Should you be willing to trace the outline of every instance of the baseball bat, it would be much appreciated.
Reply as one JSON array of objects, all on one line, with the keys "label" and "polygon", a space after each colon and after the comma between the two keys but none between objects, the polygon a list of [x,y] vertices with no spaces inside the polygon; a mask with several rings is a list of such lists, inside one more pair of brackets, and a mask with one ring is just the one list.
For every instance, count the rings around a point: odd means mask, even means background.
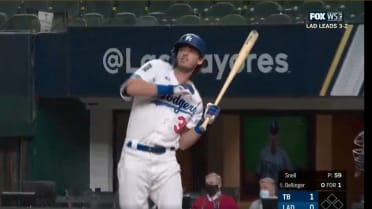
[{"label": "baseball bat", "polygon": [[[228,76],[225,81],[225,82],[218,95],[214,102],[215,105],[218,105],[220,102],[227,89],[236,75],[240,69],[244,61],[248,56],[251,50],[255,44],[257,40],[259,35],[258,31],[254,30],[252,30],[248,35],[244,43],[241,48],[237,58],[234,63],[233,66],[230,71]],[[205,118],[204,122],[202,123],[201,128],[205,131],[209,122],[209,118]]]}]

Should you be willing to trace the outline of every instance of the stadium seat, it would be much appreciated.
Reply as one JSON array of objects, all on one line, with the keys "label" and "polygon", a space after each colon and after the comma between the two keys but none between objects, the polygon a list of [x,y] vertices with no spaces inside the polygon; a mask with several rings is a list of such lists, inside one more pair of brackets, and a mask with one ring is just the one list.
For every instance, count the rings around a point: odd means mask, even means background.
[{"label": "stadium seat", "polygon": [[241,7],[242,7],[243,3],[243,1],[241,0],[232,0],[228,1],[224,0],[214,0],[215,3],[222,2],[231,2],[236,8]]},{"label": "stadium seat", "polygon": [[179,17],[175,22],[174,24],[177,25],[200,25],[201,23],[201,18],[199,16],[195,15],[186,15]]},{"label": "stadium seat", "polygon": [[146,15],[149,15],[157,17],[157,19],[166,19],[167,15],[165,12],[150,12]]},{"label": "stadium seat", "polygon": [[95,26],[101,26],[103,24],[104,16],[102,14],[95,12],[89,12],[91,13],[86,13],[82,16],[86,22],[86,23],[88,27]]},{"label": "stadium seat", "polygon": [[214,4],[209,8],[209,9],[206,15],[207,16],[211,16],[219,18],[229,14],[233,14],[236,13],[236,7],[230,2],[218,2]]},{"label": "stadium seat", "polygon": [[292,17],[295,17],[298,13],[298,9],[300,8],[296,5],[297,6],[289,7],[282,7],[282,12],[280,12],[288,15]]},{"label": "stadium seat", "polygon": [[105,17],[109,17],[113,15],[113,3],[111,0],[108,0],[104,1],[86,1],[85,8],[85,12],[88,13],[99,13],[103,15]]},{"label": "stadium seat", "polygon": [[303,3],[299,5],[299,12],[302,12],[304,14],[311,11],[320,11],[325,10],[325,3],[323,1],[319,0],[311,0],[309,1],[303,1]]},{"label": "stadium seat", "polygon": [[264,21],[263,17],[262,19],[258,19],[253,17],[249,17],[249,19],[247,16],[247,24],[250,25],[255,25],[262,24],[260,23]]},{"label": "stadium seat", "polygon": [[150,12],[146,15],[148,15],[156,17],[160,24],[167,24],[168,22],[167,16],[165,12]]},{"label": "stadium seat", "polygon": [[266,17],[262,23],[262,24],[279,25],[292,24],[293,22],[292,18],[289,15],[281,13],[277,13],[279,14],[272,14]]},{"label": "stadium seat", "polygon": [[144,16],[139,16],[141,17],[137,18],[137,21],[136,25],[139,26],[155,26],[160,25],[159,21],[158,20],[155,16],[146,15]]},{"label": "stadium seat", "polygon": [[66,16],[77,16],[80,12],[80,5],[79,1],[75,0],[71,1],[65,0],[52,0],[50,4],[50,10],[56,14],[54,15],[62,15],[64,14]]},{"label": "stadium seat", "polygon": [[204,25],[218,25],[218,23],[220,19],[219,17],[208,16],[201,19],[201,24]]},{"label": "stadium seat", "polygon": [[214,3],[221,2],[228,2],[232,3],[235,7],[236,8],[236,12],[239,14],[241,14],[243,6],[244,6],[244,2],[240,0],[234,0],[230,1],[222,0],[214,0]]},{"label": "stadium seat", "polygon": [[173,3],[175,4],[171,4],[166,13],[167,13],[168,18],[173,19],[175,19],[184,15],[189,15],[193,14],[193,10],[191,6],[187,3]]},{"label": "stadium seat", "polygon": [[164,12],[149,12],[147,15],[155,16],[158,20],[165,19],[167,19],[167,14]]},{"label": "stadium seat", "polygon": [[38,14],[39,11],[47,11],[51,10],[51,8],[49,2],[45,0],[46,1],[24,1],[24,3],[22,5],[22,9],[21,9],[24,13],[37,14]]},{"label": "stadium seat", "polygon": [[325,1],[324,4],[325,2],[325,7],[327,11],[339,11],[339,8],[340,2],[334,1]]},{"label": "stadium seat", "polygon": [[325,11],[326,9],[326,5],[323,1],[319,0],[311,0],[309,1],[305,1],[301,4],[299,5],[299,9],[297,15],[297,21],[298,23],[298,19],[301,18],[305,21],[306,21],[308,17],[307,17],[309,12],[312,11]]},{"label": "stadium seat", "polygon": [[133,13],[137,16],[141,16],[147,13],[147,11],[146,11],[148,6],[147,1],[142,0],[138,0],[136,1],[133,0],[129,1],[116,1],[113,5],[113,10],[118,13],[124,12],[128,12]]},{"label": "stadium seat", "polygon": [[135,14],[130,12],[120,12],[115,15],[115,16],[110,19],[109,24],[109,25],[114,26],[132,26],[136,24],[137,23],[137,19]]},{"label": "stadium seat", "polygon": [[9,19],[3,28],[6,30],[19,31],[39,32],[40,32],[40,22],[37,15],[32,14],[16,14],[10,18]]},{"label": "stadium seat", "polygon": [[349,23],[353,23],[360,22],[359,16],[364,12],[364,2],[362,1],[354,1],[350,2],[346,2],[340,3],[339,8],[339,10],[343,12],[344,20]]},{"label": "stadium seat", "polygon": [[218,23],[220,25],[246,25],[247,23],[246,18],[244,16],[237,14],[230,14],[222,17]]},{"label": "stadium seat", "polygon": [[257,18],[264,18],[272,14],[280,13],[282,10],[282,8],[280,4],[276,2],[272,1],[262,1],[264,2],[259,2],[254,5],[251,10],[253,16]]},{"label": "stadium seat", "polygon": [[343,1],[345,2],[340,2],[337,9],[343,11],[343,12],[352,13],[360,13],[364,11],[364,2],[362,1],[352,1],[348,2]]},{"label": "stadium seat", "polygon": [[21,1],[13,0],[10,0],[6,1],[0,1],[0,12],[6,13],[9,18],[20,11],[21,9]]},{"label": "stadium seat", "polygon": [[278,1],[283,9],[287,9],[288,8],[293,9],[297,7],[298,10],[299,5],[303,2],[299,1],[293,1],[287,0],[285,1]]},{"label": "stadium seat", "polygon": [[200,16],[204,16],[208,11],[210,6],[213,4],[211,0],[201,0],[195,1],[193,0],[189,0],[185,2],[188,3],[193,9],[193,13],[198,15]]},{"label": "stadium seat", "polygon": [[85,19],[80,17],[75,17],[71,18],[68,22],[68,27],[87,27],[87,23]]},{"label": "stadium seat", "polygon": [[151,0],[150,2],[149,0],[148,8],[148,12],[166,12],[172,3],[172,1],[168,0],[158,1],[160,0]]}]

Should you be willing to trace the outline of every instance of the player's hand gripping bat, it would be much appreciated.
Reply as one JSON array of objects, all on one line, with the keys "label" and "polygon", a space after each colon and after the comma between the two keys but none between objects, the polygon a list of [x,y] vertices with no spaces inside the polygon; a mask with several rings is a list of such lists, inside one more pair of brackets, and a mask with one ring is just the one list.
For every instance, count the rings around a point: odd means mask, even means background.
[{"label": "player's hand gripping bat", "polygon": [[[232,68],[226,80],[217,97],[214,102],[215,106],[219,104],[224,94],[234,78],[240,69],[243,63],[248,56],[250,52],[258,38],[259,34],[256,30],[252,30],[247,37],[239,53],[237,58],[234,63]],[[201,129],[205,131],[209,122],[209,118],[207,116],[201,126]]]}]

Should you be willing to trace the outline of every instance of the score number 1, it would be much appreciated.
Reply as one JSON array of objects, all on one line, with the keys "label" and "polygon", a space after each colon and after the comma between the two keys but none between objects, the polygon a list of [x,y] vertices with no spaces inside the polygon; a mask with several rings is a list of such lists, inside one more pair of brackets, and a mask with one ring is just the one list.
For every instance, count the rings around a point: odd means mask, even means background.
[{"label": "score number 1", "polygon": [[[310,201],[314,201],[314,194],[312,193],[309,194],[310,198]],[[310,203],[309,205],[309,209],[315,209],[315,207],[313,203]]]},{"label": "score number 1", "polygon": [[318,204],[318,192],[302,191],[279,191],[279,196],[278,209],[318,209],[319,205]]}]

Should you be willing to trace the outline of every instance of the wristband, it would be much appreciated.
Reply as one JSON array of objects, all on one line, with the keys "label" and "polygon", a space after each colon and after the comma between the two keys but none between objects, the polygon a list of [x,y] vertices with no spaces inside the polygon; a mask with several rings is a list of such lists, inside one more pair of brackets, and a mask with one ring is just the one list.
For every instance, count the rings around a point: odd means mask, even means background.
[{"label": "wristband", "polygon": [[157,87],[157,95],[160,96],[166,95],[169,94],[173,94],[173,92],[174,86],[170,85],[156,85]]}]

